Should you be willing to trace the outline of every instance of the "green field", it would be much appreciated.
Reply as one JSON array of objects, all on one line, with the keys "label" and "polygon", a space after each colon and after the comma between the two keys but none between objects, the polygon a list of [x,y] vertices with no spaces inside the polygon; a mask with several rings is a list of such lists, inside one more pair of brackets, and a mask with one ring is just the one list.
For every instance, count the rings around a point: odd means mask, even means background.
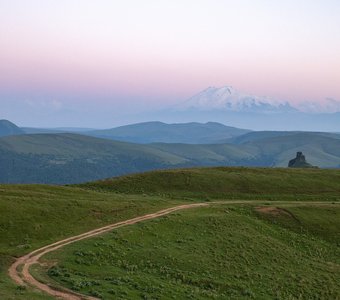
[{"label": "green field", "polygon": [[340,170],[324,170],[320,169],[310,170],[300,169],[266,168],[220,167],[215,168],[202,168],[156,171],[115,178],[79,185],[81,187],[99,191],[113,191],[126,194],[138,194],[142,193],[150,195],[165,196],[178,199],[188,200],[237,199],[245,199],[254,200],[258,199],[277,200],[329,200],[340,201]]},{"label": "green field", "polygon": [[[278,222],[274,225],[257,217],[250,205],[219,205],[213,207],[196,209],[173,214],[163,218],[116,230],[101,237],[73,244],[60,251],[49,254],[45,260],[59,263],[47,271],[52,278],[61,284],[76,291],[105,299],[288,299],[337,299],[340,295],[340,258],[339,243],[340,205],[308,207],[307,217],[301,210],[299,215],[306,219],[293,230],[288,230]],[[335,226],[320,225],[321,229],[334,239],[324,239],[322,235],[313,233],[314,218],[326,219]],[[292,211],[298,209],[293,206]],[[290,207],[285,208],[290,211]]]},{"label": "green field", "polygon": [[[209,299],[242,298],[295,299],[301,294],[302,299],[331,299],[340,297],[337,284],[339,280],[340,174],[338,170],[301,170],[234,168],[206,168],[150,172],[82,185],[65,187],[36,185],[0,185],[0,299],[51,299],[46,295],[28,288],[18,288],[7,275],[7,270],[14,258],[56,241],[112,223],[183,203],[222,201],[237,199],[247,202],[242,204],[214,205],[210,207],[178,212],[161,218],[118,229],[99,237],[72,244],[43,258],[54,261],[43,268],[34,266],[32,273],[38,278],[56,285],[63,285],[85,294],[102,295],[104,299],[169,299],[176,298]],[[256,210],[256,206],[281,207],[280,213],[262,213]]]},{"label": "green field", "polygon": [[140,215],[166,207],[175,205],[179,202],[168,199],[164,200],[159,197],[153,197],[121,195],[114,193],[100,193],[76,188],[36,185],[0,185],[0,210],[1,214],[0,223],[0,299],[37,299],[44,299],[48,297],[37,294],[31,294],[30,290],[18,290],[7,275],[7,270],[14,258],[30,252],[40,247],[70,236],[112,223]]}]

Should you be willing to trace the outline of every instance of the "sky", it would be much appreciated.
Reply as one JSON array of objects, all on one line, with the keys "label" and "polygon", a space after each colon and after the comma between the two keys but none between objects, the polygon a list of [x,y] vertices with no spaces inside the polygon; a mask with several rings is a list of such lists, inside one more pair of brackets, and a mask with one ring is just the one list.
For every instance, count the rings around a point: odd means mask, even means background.
[{"label": "sky", "polygon": [[184,100],[210,86],[232,86],[246,93],[288,100],[294,103],[310,100],[322,102],[326,97],[340,100],[340,1],[336,0],[146,0],[0,0],[0,118],[10,119],[22,125],[33,126],[80,126],[103,127],[127,122],[127,117],[145,110],[162,108]]}]

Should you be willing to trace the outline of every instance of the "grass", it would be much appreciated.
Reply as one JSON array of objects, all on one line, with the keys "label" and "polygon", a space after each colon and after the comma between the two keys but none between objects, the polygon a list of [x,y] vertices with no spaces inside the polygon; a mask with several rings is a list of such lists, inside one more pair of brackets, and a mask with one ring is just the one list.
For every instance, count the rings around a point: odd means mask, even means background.
[{"label": "grass", "polygon": [[120,195],[112,193],[101,193],[72,187],[64,187],[36,185],[0,185],[0,209],[1,213],[0,224],[0,299],[47,299],[28,289],[18,289],[7,276],[7,270],[14,258],[61,239],[112,223],[147,213],[151,211],[156,211],[164,207],[173,206],[178,202],[167,199],[166,201],[158,197],[125,195]]},{"label": "grass", "polygon": [[283,209],[288,211],[289,214],[281,214],[273,216],[274,215],[260,213],[259,215],[263,218],[275,224],[279,224],[284,227],[299,233],[314,235],[321,239],[337,245],[340,247],[340,232],[339,228],[340,212],[339,206],[324,204],[322,205],[304,205],[296,206],[286,205]]},{"label": "grass", "polygon": [[[243,144],[216,144],[206,145],[156,143],[143,145],[97,138],[76,134],[67,133],[51,134],[33,134],[4,137],[0,138],[0,182],[7,183],[37,183],[60,184],[82,183],[88,181],[157,169],[165,169],[202,166],[249,166],[286,167],[289,161],[294,158],[297,151],[302,151],[310,164],[323,168],[340,168],[340,139],[331,134],[302,132],[294,134],[289,133],[285,136],[274,134],[272,138],[254,140]],[[207,138],[213,137],[208,133]]]},{"label": "grass", "polygon": [[85,188],[96,190],[113,191],[128,194],[138,194],[142,193],[153,195],[166,196],[179,199],[236,199],[301,200],[329,200],[340,201],[340,170],[327,170],[315,169],[317,170],[295,169],[263,168],[219,167],[217,168],[204,168],[169,170],[157,171],[125,176],[83,184],[78,186]]},{"label": "grass", "polygon": [[[191,169],[151,172],[80,185],[68,187],[40,185],[0,185],[0,299],[49,299],[49,297],[31,289],[18,287],[7,277],[7,269],[16,257],[26,254],[42,246],[101,226],[187,202],[238,199],[242,200],[281,201],[286,200],[297,201],[333,201],[337,204],[340,199],[340,173],[336,170],[301,170],[234,168],[199,168]],[[332,254],[336,245],[331,241],[338,238],[337,234],[339,210],[334,210],[334,206],[322,206],[321,211],[314,206],[305,207],[295,206],[289,208],[294,216],[299,219],[299,223],[282,218],[274,222],[267,216],[261,216],[249,207],[230,206],[222,208],[212,208],[185,212],[131,227],[118,230],[113,234],[69,246],[91,251],[101,251],[114,261],[120,257],[121,265],[113,267],[101,258],[94,258],[91,266],[74,263],[74,258],[87,259],[92,262],[91,256],[83,256],[67,247],[66,252],[58,252],[60,263],[55,271],[60,277],[49,274],[60,284],[73,287],[72,281],[63,281],[68,275],[81,286],[74,288],[86,293],[101,293],[110,299],[134,297],[156,295],[152,290],[152,286],[159,286],[162,292],[167,289],[174,289],[175,294],[182,295],[193,292],[196,297],[213,297],[215,287],[203,291],[198,287],[182,286],[177,292],[175,280],[177,272],[187,254],[176,251],[207,251],[199,248],[207,243],[208,249],[212,249],[218,245],[206,236],[211,228],[207,220],[216,220],[222,245],[230,244],[222,239],[229,237],[229,242],[234,239],[239,251],[247,243],[235,237],[241,232],[248,239],[253,248],[244,254],[244,259],[252,259],[259,249],[255,247],[258,239],[263,242],[267,239],[271,240],[272,232],[279,236],[286,234],[298,246],[300,237],[306,250],[299,254],[299,249],[290,249],[287,257],[282,253],[281,263],[292,258],[291,269],[296,262],[294,255],[301,258],[306,266],[314,267],[323,274],[320,280],[332,290],[332,278],[338,274],[325,268],[322,258],[320,264],[316,264],[316,253],[322,253],[332,263],[336,257]],[[159,282],[157,277],[138,272],[152,267],[138,265],[138,259],[143,260],[143,256],[158,260],[160,253],[168,257],[164,262],[177,261],[177,252],[179,256],[178,265],[170,271],[169,283],[162,277]],[[214,265],[223,253],[227,259],[230,248],[222,248],[212,257],[208,255],[202,266]],[[100,287],[93,283],[101,271],[109,278],[118,274],[118,285],[99,277]],[[144,285],[151,290],[140,291],[130,288],[135,283],[127,282],[131,272],[132,279],[139,287]],[[230,282],[235,285],[234,294],[248,292],[239,288],[244,279]],[[196,266],[204,276],[193,275],[192,282],[199,282],[208,276]],[[51,278],[37,269],[33,273],[47,281]],[[191,231],[192,239],[188,241],[179,236],[182,231],[184,235]],[[308,279],[308,284],[315,283],[308,273],[310,269],[303,269]],[[249,267],[248,279],[256,275],[254,270]],[[139,269],[135,278],[133,274],[135,262]],[[225,280],[229,280],[233,274],[225,273]],[[252,296],[256,291],[255,287],[249,287]],[[274,260],[266,262],[269,269]],[[284,243],[278,239],[276,247]],[[266,272],[262,274],[265,278],[269,276]],[[212,282],[219,281],[213,276]],[[132,236],[124,235],[131,231]],[[79,283],[84,281],[85,288]],[[97,242],[105,244],[95,246]],[[202,239],[197,239],[202,233]],[[335,268],[332,264],[328,268]],[[78,266],[84,270],[77,270]],[[223,293],[229,293],[226,289]]]},{"label": "grass", "polygon": [[[322,206],[314,206],[305,214],[300,209],[300,217],[312,222],[302,222],[305,232],[288,229],[279,222],[275,224],[257,216],[250,205],[220,205],[215,207],[203,208],[176,213],[163,218],[115,230],[109,234],[70,245],[62,250],[48,254],[45,260],[58,261],[57,265],[48,269],[49,276],[58,283],[79,292],[105,299],[337,299],[340,295],[339,280],[340,282],[339,235],[335,241],[327,241],[311,230],[316,209],[320,211],[323,217],[329,216],[330,210]],[[330,227],[330,234],[336,236],[336,227]],[[340,206],[335,205],[331,208],[339,214]],[[340,218],[333,219],[339,229]],[[300,208],[288,207],[293,211]],[[328,228],[324,223],[323,228]]]}]

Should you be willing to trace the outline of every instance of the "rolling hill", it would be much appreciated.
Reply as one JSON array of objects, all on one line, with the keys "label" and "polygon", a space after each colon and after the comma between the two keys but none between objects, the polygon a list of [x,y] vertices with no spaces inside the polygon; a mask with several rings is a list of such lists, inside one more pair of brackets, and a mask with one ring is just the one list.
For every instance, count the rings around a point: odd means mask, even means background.
[{"label": "rolling hill", "polygon": [[250,131],[250,130],[236,128],[213,122],[209,122],[204,124],[200,123],[188,123],[168,124],[160,122],[144,122],[146,123],[141,123],[123,126],[105,130],[88,131],[86,134],[102,138],[106,138],[114,140],[118,140],[136,143],[152,143],[156,142],[171,143],[203,144],[215,143],[220,140],[242,135]]},{"label": "rolling hill", "polygon": [[129,194],[165,195],[171,198],[178,199],[229,199],[241,197],[243,199],[259,199],[264,197],[271,200],[298,199],[318,199],[315,195],[323,195],[323,197],[330,199],[340,200],[340,170],[309,169],[269,168],[222,167],[210,168],[194,168],[186,169],[153,171],[140,174],[134,174],[76,185],[79,187],[92,190],[114,192]]},{"label": "rolling hill", "polygon": [[25,127],[21,127],[22,130],[27,134],[48,134],[67,133],[79,133],[79,134],[94,130],[95,129],[83,128],[70,128],[66,127],[56,128],[43,128]]},{"label": "rolling hill", "polygon": [[332,138],[336,139],[340,139],[340,134],[338,133],[322,132],[314,132],[292,131],[253,131],[243,135],[219,141],[221,143],[242,144],[249,142],[252,142],[270,138],[282,137],[286,136],[290,136],[298,134],[303,134],[305,133],[310,135],[313,134],[313,136],[323,136]]},{"label": "rolling hill", "polygon": [[17,135],[24,134],[25,132],[13,123],[7,120],[0,120],[0,137],[15,135]]},{"label": "rolling hill", "polygon": [[[60,250],[47,255],[41,260],[46,264],[54,267],[37,267],[33,270],[46,282],[55,286],[62,286],[82,294],[102,299],[209,299],[295,299],[297,295],[303,295],[299,299],[337,299],[340,295],[338,283],[340,279],[338,248],[340,237],[336,230],[339,225],[340,206],[329,204],[304,206],[274,203],[270,206],[255,207],[249,203],[241,205],[215,205],[178,212],[165,217],[117,229],[101,236],[71,244]],[[259,213],[257,209],[263,209],[264,213]],[[265,213],[269,210],[275,213]],[[316,284],[321,281],[322,285]],[[265,219],[270,218],[271,222]]]},{"label": "rolling hill", "polygon": [[239,144],[202,144],[198,145],[190,144],[170,144],[166,143],[138,144],[101,139],[87,136],[67,133],[68,134],[39,134],[12,136],[0,138],[0,182],[7,183],[47,183],[60,184],[77,183],[150,170],[202,166],[251,166],[274,167],[286,167],[290,159],[295,156],[296,152],[301,151],[305,154],[308,161],[313,165],[325,168],[340,168],[340,139],[313,133],[297,133],[254,140]]},{"label": "rolling hill", "polygon": [[286,167],[290,157],[294,157],[293,153],[301,151],[305,154],[307,159],[312,165],[327,168],[340,167],[339,159],[340,155],[340,139],[313,133],[297,133],[296,134],[270,138],[257,140],[250,143],[242,144],[246,146],[254,147],[263,157],[271,157],[273,160],[273,166]]},{"label": "rolling hill", "polygon": [[72,134],[35,134],[33,135],[12,136],[0,139],[0,166],[1,170],[0,175],[0,181],[6,183],[52,183],[59,184],[72,183],[86,181],[119,175],[128,173],[139,172],[159,168],[167,168],[177,166],[187,165],[188,160],[184,158],[147,146],[107,140],[80,135]]},{"label": "rolling hill", "polygon": [[340,274],[339,263],[340,170],[249,168],[196,168],[178,170],[156,171],[75,186],[23,185],[0,185],[0,267],[0,299],[33,300],[54,299],[48,295],[30,286],[18,286],[8,275],[8,269],[16,258],[55,242],[111,224],[154,213],[162,209],[180,205],[204,202],[204,206],[184,210],[161,217],[112,230],[102,235],[73,243],[41,257],[40,264],[33,265],[29,271],[35,279],[60,291],[66,287],[74,292],[106,299],[170,298],[175,294],[178,299],[190,297],[196,299],[216,298],[247,299],[268,298],[293,299],[295,294],[302,294],[306,298],[337,299],[340,294],[338,283]]}]

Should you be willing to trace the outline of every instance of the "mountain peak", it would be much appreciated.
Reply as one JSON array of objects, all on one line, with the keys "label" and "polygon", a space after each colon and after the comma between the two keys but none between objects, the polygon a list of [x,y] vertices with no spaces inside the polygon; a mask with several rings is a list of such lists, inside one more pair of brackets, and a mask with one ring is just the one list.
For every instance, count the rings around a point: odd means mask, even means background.
[{"label": "mountain peak", "polygon": [[224,86],[219,88],[215,87],[209,87],[189,99],[177,107],[180,110],[185,110],[189,109],[193,110],[206,111],[219,110],[226,111],[249,112],[262,112],[266,113],[281,112],[292,112],[297,110],[285,101],[279,101],[267,98],[268,97],[260,97],[243,93],[235,89],[231,86]]}]

